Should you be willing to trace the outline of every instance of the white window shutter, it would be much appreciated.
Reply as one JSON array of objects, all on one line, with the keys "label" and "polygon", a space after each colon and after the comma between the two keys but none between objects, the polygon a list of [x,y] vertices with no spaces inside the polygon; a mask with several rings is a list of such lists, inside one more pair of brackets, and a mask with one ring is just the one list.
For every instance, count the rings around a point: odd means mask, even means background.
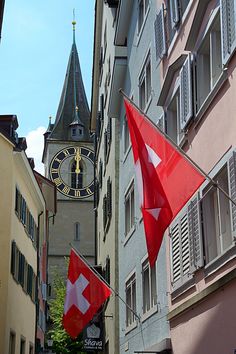
[{"label": "white window shutter", "polygon": [[236,1],[234,0],[221,0],[220,4],[221,16],[221,31],[222,53],[222,62],[224,66],[227,63],[233,52],[236,47]]},{"label": "white window shutter", "polygon": [[187,275],[188,276],[190,268],[190,253],[189,236],[188,219],[188,215],[186,212],[180,220],[181,241],[181,242],[182,270],[182,277],[183,277]]},{"label": "white window shutter", "polygon": [[[236,152],[234,151],[232,155],[229,159],[228,163],[228,167],[229,185],[229,193],[232,200],[236,202]],[[231,224],[233,237],[236,238],[236,207],[233,203],[229,203],[231,204]]]},{"label": "white window shutter", "polygon": [[155,42],[156,48],[156,58],[159,59],[159,58],[162,59],[166,53],[166,36],[165,32],[164,13],[164,6],[163,3],[159,11],[156,16],[156,19],[154,23]]},{"label": "white window shutter", "polygon": [[191,63],[191,54],[188,54],[188,56],[183,65],[180,72],[180,126],[181,130],[184,130],[186,126],[192,117],[193,116],[192,99],[192,84]]},{"label": "white window shutter", "polygon": [[200,215],[199,204],[199,197],[198,195],[192,199],[188,206],[188,218],[189,230],[190,252],[190,268],[192,272],[196,269],[197,269],[203,266],[203,247],[201,231]]},{"label": "white window shutter", "polygon": [[168,3],[170,3],[170,9],[171,25],[173,29],[176,25],[177,25],[180,20],[179,9],[179,0],[172,0]]},{"label": "white window shutter", "polygon": [[173,283],[174,283],[179,280],[180,280],[181,276],[181,269],[180,250],[180,233],[179,222],[177,222],[171,229],[171,249],[172,269],[172,279]]}]

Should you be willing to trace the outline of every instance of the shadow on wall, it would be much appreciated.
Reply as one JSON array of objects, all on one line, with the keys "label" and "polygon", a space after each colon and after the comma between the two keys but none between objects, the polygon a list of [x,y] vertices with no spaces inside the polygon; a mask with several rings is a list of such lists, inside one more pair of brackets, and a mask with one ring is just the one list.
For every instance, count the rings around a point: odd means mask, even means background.
[{"label": "shadow on wall", "polygon": [[236,305],[235,301],[236,293],[236,280],[229,285],[208,296],[203,302],[192,308],[187,312],[170,322],[173,354],[234,354],[236,349]]}]

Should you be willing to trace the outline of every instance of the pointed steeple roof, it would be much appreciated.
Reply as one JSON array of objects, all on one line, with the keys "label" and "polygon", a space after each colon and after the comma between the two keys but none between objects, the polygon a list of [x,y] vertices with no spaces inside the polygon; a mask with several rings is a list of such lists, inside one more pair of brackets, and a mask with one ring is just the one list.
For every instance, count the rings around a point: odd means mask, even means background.
[{"label": "pointed steeple roof", "polygon": [[73,125],[82,126],[83,128],[83,135],[76,140],[80,141],[91,141],[89,130],[89,125],[90,113],[85,91],[83,83],[80,65],[79,58],[75,41],[75,21],[73,21],[73,41],[66,73],[65,79],[61,96],[56,116],[56,119],[48,139],[65,140],[71,140],[71,130]]}]

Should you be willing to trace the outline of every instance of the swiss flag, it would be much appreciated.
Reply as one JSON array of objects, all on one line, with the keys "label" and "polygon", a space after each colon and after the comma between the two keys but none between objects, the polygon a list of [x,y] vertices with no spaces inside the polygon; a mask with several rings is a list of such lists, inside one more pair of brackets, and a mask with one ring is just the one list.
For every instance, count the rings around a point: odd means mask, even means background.
[{"label": "swiss flag", "polygon": [[66,331],[72,338],[76,338],[78,335],[93,317],[104,302],[111,294],[111,290],[87,265],[76,252],[72,248],[70,256],[66,294],[64,306],[63,325]]},{"label": "swiss flag", "polygon": [[161,245],[164,233],[167,228],[173,219],[199,187],[205,179],[189,161],[164,137],[156,126],[143,115],[125,98],[125,106],[132,147],[134,158],[136,174],[144,225],[149,261],[151,267],[154,265]]}]

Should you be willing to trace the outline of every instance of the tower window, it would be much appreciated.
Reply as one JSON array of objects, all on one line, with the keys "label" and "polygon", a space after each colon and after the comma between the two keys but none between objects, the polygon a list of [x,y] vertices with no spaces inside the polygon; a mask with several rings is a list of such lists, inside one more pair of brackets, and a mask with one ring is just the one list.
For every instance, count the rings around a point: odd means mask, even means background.
[{"label": "tower window", "polygon": [[83,186],[83,167],[81,161],[79,164],[79,174],[76,170],[76,162],[75,160],[72,164],[71,169],[71,187],[77,189],[81,189]]},{"label": "tower window", "polygon": [[75,230],[74,239],[76,241],[80,241],[80,223],[78,222],[75,223],[75,227],[74,232]]},{"label": "tower window", "polygon": [[76,128],[72,128],[72,136],[76,136]]}]

